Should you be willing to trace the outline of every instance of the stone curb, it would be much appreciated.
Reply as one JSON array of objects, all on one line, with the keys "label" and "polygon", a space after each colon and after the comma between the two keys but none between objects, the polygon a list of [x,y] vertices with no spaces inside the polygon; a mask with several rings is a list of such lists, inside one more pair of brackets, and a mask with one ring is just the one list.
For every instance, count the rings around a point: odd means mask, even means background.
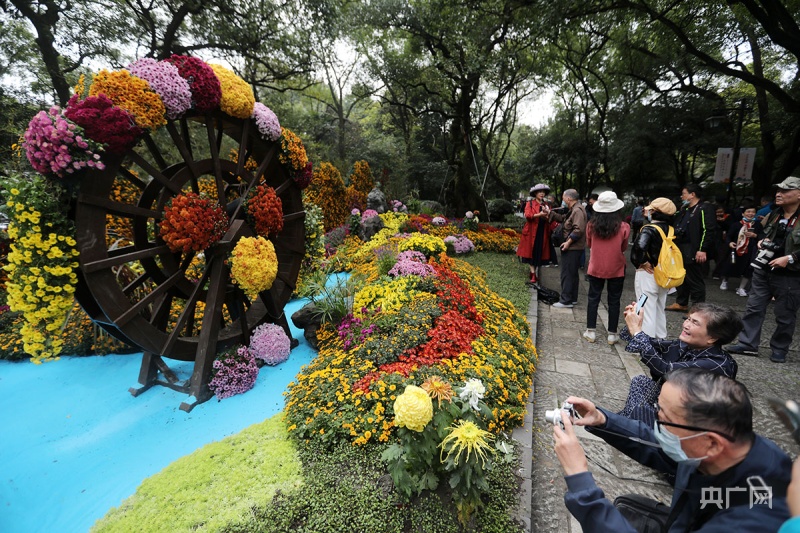
[{"label": "stone curb", "polygon": [[[533,435],[533,414],[534,386],[532,382],[531,391],[526,403],[526,410],[522,426],[514,429],[512,433],[512,438],[520,450],[519,458],[520,464],[517,474],[522,480],[519,493],[519,502],[515,512],[515,519],[523,525],[525,533],[531,533],[532,493],[532,457]],[[526,319],[530,327],[531,339],[535,346],[536,341],[538,321],[538,292],[531,287],[531,298]]]}]

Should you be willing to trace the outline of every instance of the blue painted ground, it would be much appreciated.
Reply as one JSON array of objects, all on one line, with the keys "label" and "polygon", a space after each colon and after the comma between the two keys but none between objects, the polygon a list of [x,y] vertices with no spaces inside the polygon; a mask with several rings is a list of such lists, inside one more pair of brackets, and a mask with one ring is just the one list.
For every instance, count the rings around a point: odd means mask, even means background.
[{"label": "blue painted ground", "polygon": [[[64,532],[85,532],[110,509],[132,494],[144,479],[158,472],[170,463],[208,443],[236,433],[281,411],[283,407],[283,392],[299,371],[315,354],[290,319],[293,335],[302,344],[293,350],[288,361],[276,367],[263,367],[253,390],[218,402],[215,397],[186,414],[178,408],[187,395],[162,387],[154,387],[137,398],[128,394],[128,388],[136,385],[142,354],[83,357],[62,357],[61,361],[39,365],[0,361],[0,500],[0,531],[5,533]],[[191,375],[192,364],[166,360],[182,379]],[[297,300],[288,303],[285,310],[288,317],[306,302]]]}]

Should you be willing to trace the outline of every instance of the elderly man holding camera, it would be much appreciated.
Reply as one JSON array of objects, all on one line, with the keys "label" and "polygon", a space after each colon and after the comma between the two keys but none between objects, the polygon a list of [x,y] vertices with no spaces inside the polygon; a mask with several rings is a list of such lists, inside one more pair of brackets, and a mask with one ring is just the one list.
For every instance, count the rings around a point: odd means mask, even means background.
[{"label": "elderly man holding camera", "polygon": [[785,362],[795,328],[797,312],[800,306],[800,226],[797,222],[800,214],[800,177],[789,177],[777,185],[776,206],[764,220],[762,240],[758,242],[759,253],[751,264],[754,268],[751,288],[743,318],[743,329],[736,344],[727,348],[730,353],[757,356],[766,309],[771,300],[775,299],[774,311],[776,323],[776,329],[770,340],[771,354],[770,360],[777,363]]},{"label": "elderly man holding camera", "polygon": [[[596,406],[587,399],[571,397],[566,400],[573,406],[573,412],[562,411],[561,424],[554,424],[555,451],[565,473],[567,488],[565,500],[568,509],[580,523],[584,532],[629,532],[658,530],[671,532],[714,531],[776,532],[789,516],[786,498],[787,487],[790,481],[791,462],[787,454],[771,441],[755,434],[752,428],[753,409],[746,387],[733,379],[701,369],[679,369],[668,374],[656,405],[656,420],[653,426],[628,419]],[[638,497],[639,506],[624,506],[606,499],[591,475],[584,451],[574,432],[573,424],[582,426],[638,462],[675,477],[671,506],[657,505],[654,500]]]}]

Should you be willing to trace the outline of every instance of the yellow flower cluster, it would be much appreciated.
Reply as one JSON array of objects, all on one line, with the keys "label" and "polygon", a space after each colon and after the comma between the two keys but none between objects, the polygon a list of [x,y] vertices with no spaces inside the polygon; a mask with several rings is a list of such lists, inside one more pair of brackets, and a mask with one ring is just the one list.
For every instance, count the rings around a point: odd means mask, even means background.
[{"label": "yellow flower cluster", "polygon": [[250,85],[232,71],[220,65],[208,63],[220,81],[222,94],[220,104],[220,109],[224,112],[231,116],[244,119],[248,119],[251,117],[255,103],[255,99],[253,91]]},{"label": "yellow flower cluster", "polygon": [[63,339],[55,333],[63,324],[67,314],[73,304],[73,295],[77,278],[74,270],[78,267],[76,243],[73,237],[56,233],[45,215],[34,205],[22,203],[22,194],[18,188],[11,188],[7,205],[13,220],[8,230],[9,237],[13,239],[7,259],[8,263],[5,268],[10,273],[7,288],[8,304],[12,311],[20,312],[24,319],[20,331],[25,352],[31,355],[34,364],[56,359],[63,345]]},{"label": "yellow flower cluster", "polygon": [[324,225],[326,232],[345,223],[348,213],[345,198],[345,187],[339,170],[329,162],[323,162],[314,170],[312,182],[306,191],[307,199],[321,208],[324,215]]},{"label": "yellow flower cluster", "polygon": [[478,231],[478,232],[467,230],[462,234],[473,242],[477,251],[489,251],[501,253],[514,253],[519,245],[520,239],[520,234],[510,230],[489,232],[491,231]]},{"label": "yellow flower cluster", "polygon": [[408,220],[408,215],[405,213],[399,213],[391,211],[379,215],[384,225],[384,229],[387,229],[393,233],[398,233],[400,230],[400,226]]},{"label": "yellow flower cluster", "polygon": [[154,130],[166,124],[165,114],[166,110],[164,105],[158,94],[152,90],[148,82],[130,74],[128,70],[111,71],[103,70],[94,75],[93,81],[89,89],[89,96],[96,96],[103,93],[116,105],[131,113],[137,126],[144,129]]},{"label": "yellow flower cluster", "polygon": [[[132,218],[106,214],[106,240],[108,246],[124,246],[130,244],[133,240]],[[121,204],[132,205],[136,205],[141,191],[128,180],[118,176],[115,180],[110,195],[110,199]],[[134,170],[130,171],[138,177],[138,173]]]},{"label": "yellow flower cluster", "polygon": [[431,257],[437,255],[446,251],[446,246],[443,239],[437,236],[419,233],[414,233],[408,238],[400,242],[398,246],[399,251],[416,250],[426,255],[426,257]]},{"label": "yellow flower cluster", "polygon": [[353,304],[353,316],[363,317],[362,309],[373,311],[378,309],[385,314],[393,314],[416,298],[419,294],[414,288],[419,279],[413,276],[401,276],[385,283],[367,285],[355,294]]},{"label": "yellow flower cluster", "polygon": [[290,165],[293,170],[298,171],[302,171],[306,166],[308,162],[307,153],[300,137],[290,130],[282,127],[281,130],[281,152],[279,152],[279,161],[284,165]]},{"label": "yellow flower cluster", "polygon": [[242,237],[234,248],[230,257],[231,275],[235,283],[239,285],[248,296],[255,297],[261,292],[270,289],[277,275],[278,262],[273,243],[260,236],[255,237]]}]

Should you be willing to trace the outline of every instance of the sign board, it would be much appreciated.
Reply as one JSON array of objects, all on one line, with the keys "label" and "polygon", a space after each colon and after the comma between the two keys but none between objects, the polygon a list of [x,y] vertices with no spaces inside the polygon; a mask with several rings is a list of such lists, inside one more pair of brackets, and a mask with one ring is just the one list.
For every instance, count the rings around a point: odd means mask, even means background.
[{"label": "sign board", "polygon": [[751,183],[752,181],[753,168],[756,154],[756,148],[741,148],[737,164],[736,174],[734,178],[734,182]]},{"label": "sign board", "polygon": [[719,148],[718,150],[714,175],[713,180],[716,183],[727,183],[730,177],[733,153],[733,148]]}]

